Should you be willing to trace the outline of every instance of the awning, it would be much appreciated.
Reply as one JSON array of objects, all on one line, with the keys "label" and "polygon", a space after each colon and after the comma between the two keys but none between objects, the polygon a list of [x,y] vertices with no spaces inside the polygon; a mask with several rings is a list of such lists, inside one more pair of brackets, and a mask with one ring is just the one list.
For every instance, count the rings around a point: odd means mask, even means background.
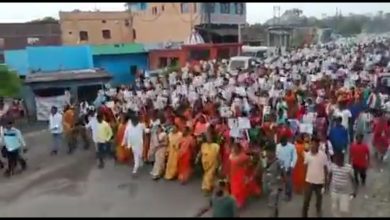
[{"label": "awning", "polygon": [[83,80],[87,80],[106,79],[108,80],[112,78],[112,76],[106,72],[100,69],[82,69],[84,70],[64,71],[56,72],[34,73],[27,75],[24,82],[27,84],[40,83],[48,83],[62,81]]}]

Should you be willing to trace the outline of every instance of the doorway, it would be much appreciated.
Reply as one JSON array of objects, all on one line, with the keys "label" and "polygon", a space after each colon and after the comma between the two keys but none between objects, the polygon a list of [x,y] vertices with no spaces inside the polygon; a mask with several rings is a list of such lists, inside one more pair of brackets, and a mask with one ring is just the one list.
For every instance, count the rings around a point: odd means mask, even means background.
[{"label": "doorway", "polygon": [[136,76],[137,72],[137,66],[135,65],[131,65],[130,68],[130,72],[131,76],[134,76],[132,77]]}]

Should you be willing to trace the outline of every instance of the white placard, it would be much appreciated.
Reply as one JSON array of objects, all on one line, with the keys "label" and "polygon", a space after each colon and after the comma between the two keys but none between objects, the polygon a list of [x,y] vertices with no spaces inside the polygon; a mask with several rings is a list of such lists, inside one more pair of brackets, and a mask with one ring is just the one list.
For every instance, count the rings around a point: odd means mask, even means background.
[{"label": "white placard", "polygon": [[313,134],[313,126],[314,125],[310,124],[301,123],[299,126],[299,132],[302,133],[311,134],[309,135]]},{"label": "white placard", "polygon": [[251,127],[250,120],[246,117],[239,117],[238,120],[238,127],[241,129],[250,129]]}]

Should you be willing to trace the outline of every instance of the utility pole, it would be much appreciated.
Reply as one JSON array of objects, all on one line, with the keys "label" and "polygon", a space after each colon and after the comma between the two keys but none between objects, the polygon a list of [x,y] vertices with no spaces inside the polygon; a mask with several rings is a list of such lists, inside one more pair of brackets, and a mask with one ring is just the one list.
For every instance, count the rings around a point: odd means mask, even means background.
[{"label": "utility pole", "polygon": [[190,8],[189,6],[190,14],[190,43],[192,39],[192,37],[194,37],[196,36],[193,36],[192,31],[193,33],[193,14],[194,4],[195,4],[197,3],[193,3],[193,5],[192,3]]},{"label": "utility pole", "polygon": [[238,27],[238,43],[242,43],[242,36],[241,25],[239,22]]},{"label": "utility pole", "polygon": [[207,27],[206,29],[208,36],[209,43],[213,43],[212,39],[211,28],[211,4],[213,3],[207,2],[201,4],[205,4],[206,8],[207,22],[206,27]]}]

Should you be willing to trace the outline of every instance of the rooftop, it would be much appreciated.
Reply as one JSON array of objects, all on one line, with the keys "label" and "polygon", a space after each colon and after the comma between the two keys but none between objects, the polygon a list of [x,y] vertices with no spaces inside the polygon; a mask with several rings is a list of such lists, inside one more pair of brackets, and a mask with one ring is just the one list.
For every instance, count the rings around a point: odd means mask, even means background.
[{"label": "rooftop", "polygon": [[48,83],[58,81],[84,80],[89,80],[102,78],[103,79],[108,79],[113,77],[101,69],[83,69],[81,70],[64,71],[52,72],[44,72],[33,73],[26,76],[25,81],[26,84],[37,83]]},{"label": "rooftop", "polygon": [[112,55],[125,54],[140,53],[144,53],[146,52],[144,48],[143,44],[133,43],[122,43],[120,44],[113,44],[95,45],[91,45],[93,55]]}]

